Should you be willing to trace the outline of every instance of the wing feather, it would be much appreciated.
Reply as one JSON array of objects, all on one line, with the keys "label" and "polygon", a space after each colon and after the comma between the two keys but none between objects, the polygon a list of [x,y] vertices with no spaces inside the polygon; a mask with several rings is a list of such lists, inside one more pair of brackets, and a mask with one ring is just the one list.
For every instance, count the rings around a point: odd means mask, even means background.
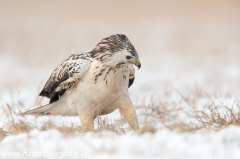
[{"label": "wing feather", "polygon": [[50,98],[51,98],[50,103],[54,102],[54,101],[58,100],[58,96],[64,94],[66,90],[70,89],[73,86],[78,83],[81,78],[87,73],[90,67],[91,63],[88,57],[87,53],[78,53],[71,55],[69,58],[64,61],[59,65],[57,67],[52,73],[50,77],[46,83],[40,94],[40,96],[44,96]]},{"label": "wing feather", "polygon": [[133,83],[134,83],[135,75],[135,70],[133,66],[130,66],[129,80],[128,88],[130,88]]}]

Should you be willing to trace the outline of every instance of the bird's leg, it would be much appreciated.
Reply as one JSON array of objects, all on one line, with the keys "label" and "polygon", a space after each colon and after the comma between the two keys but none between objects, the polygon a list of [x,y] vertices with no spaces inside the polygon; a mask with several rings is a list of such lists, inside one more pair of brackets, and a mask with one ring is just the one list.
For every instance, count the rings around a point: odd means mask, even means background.
[{"label": "bird's leg", "polygon": [[119,108],[121,113],[126,119],[131,127],[137,131],[141,130],[139,128],[138,119],[136,113],[136,112],[132,103],[133,102],[129,102],[125,104]]},{"label": "bird's leg", "polygon": [[85,131],[90,131],[88,130],[93,131],[94,129],[94,119],[87,113],[85,112],[80,115],[80,116],[82,124],[83,127]]}]

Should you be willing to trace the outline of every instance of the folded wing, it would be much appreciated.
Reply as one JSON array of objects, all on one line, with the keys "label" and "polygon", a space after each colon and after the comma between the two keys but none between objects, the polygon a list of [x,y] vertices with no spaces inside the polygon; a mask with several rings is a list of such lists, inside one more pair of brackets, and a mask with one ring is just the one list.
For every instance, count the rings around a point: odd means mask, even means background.
[{"label": "folded wing", "polygon": [[50,98],[50,103],[57,101],[61,95],[62,96],[68,90],[74,87],[80,80],[88,71],[90,67],[91,63],[89,59],[87,58],[86,57],[86,53],[77,53],[79,54],[74,54],[64,61],[55,69],[46,83],[40,94],[40,96],[44,96]]},{"label": "folded wing", "polygon": [[129,82],[128,87],[129,89],[130,87],[133,83],[135,78],[135,70],[133,66],[130,66]]}]

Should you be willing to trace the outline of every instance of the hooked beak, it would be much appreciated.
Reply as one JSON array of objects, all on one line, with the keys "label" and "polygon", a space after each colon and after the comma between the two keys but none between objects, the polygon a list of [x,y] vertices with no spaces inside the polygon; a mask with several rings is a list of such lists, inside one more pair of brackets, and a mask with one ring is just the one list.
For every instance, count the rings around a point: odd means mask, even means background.
[{"label": "hooked beak", "polygon": [[141,64],[139,58],[135,64],[138,68],[139,70],[141,68]]},{"label": "hooked beak", "polygon": [[128,62],[133,64],[138,67],[139,70],[141,68],[141,64],[139,59],[135,62],[137,63],[134,63],[130,61],[128,61]]}]

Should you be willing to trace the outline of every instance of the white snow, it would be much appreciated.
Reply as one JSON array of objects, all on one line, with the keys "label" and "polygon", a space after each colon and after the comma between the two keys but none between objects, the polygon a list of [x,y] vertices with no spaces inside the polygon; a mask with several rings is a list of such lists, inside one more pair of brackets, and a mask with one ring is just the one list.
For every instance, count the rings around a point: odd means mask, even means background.
[{"label": "white snow", "polygon": [[[45,153],[41,155],[52,155],[51,158],[69,158],[67,153],[75,152],[79,152],[81,158],[102,158],[106,159],[117,158],[121,159],[124,158],[150,158],[173,159],[182,158],[187,159],[191,159],[193,158],[198,159],[202,158],[207,159],[225,159],[227,158],[236,159],[240,158],[240,127],[234,126],[230,126],[228,127],[216,132],[212,131],[204,131],[192,133],[181,133],[163,128],[155,133],[147,133],[141,134],[134,132],[123,134],[118,134],[108,131],[104,131],[96,133],[91,132],[74,134],[73,136],[67,136],[54,129],[45,131],[33,130],[29,133],[24,133],[7,137],[0,143],[0,152],[1,154],[9,152],[24,152],[29,154],[27,155],[40,155],[40,151]],[[14,158],[28,158],[24,157],[15,156]],[[41,158],[44,156],[35,156],[35,158]],[[70,158],[79,158],[79,156],[73,156]]]}]

